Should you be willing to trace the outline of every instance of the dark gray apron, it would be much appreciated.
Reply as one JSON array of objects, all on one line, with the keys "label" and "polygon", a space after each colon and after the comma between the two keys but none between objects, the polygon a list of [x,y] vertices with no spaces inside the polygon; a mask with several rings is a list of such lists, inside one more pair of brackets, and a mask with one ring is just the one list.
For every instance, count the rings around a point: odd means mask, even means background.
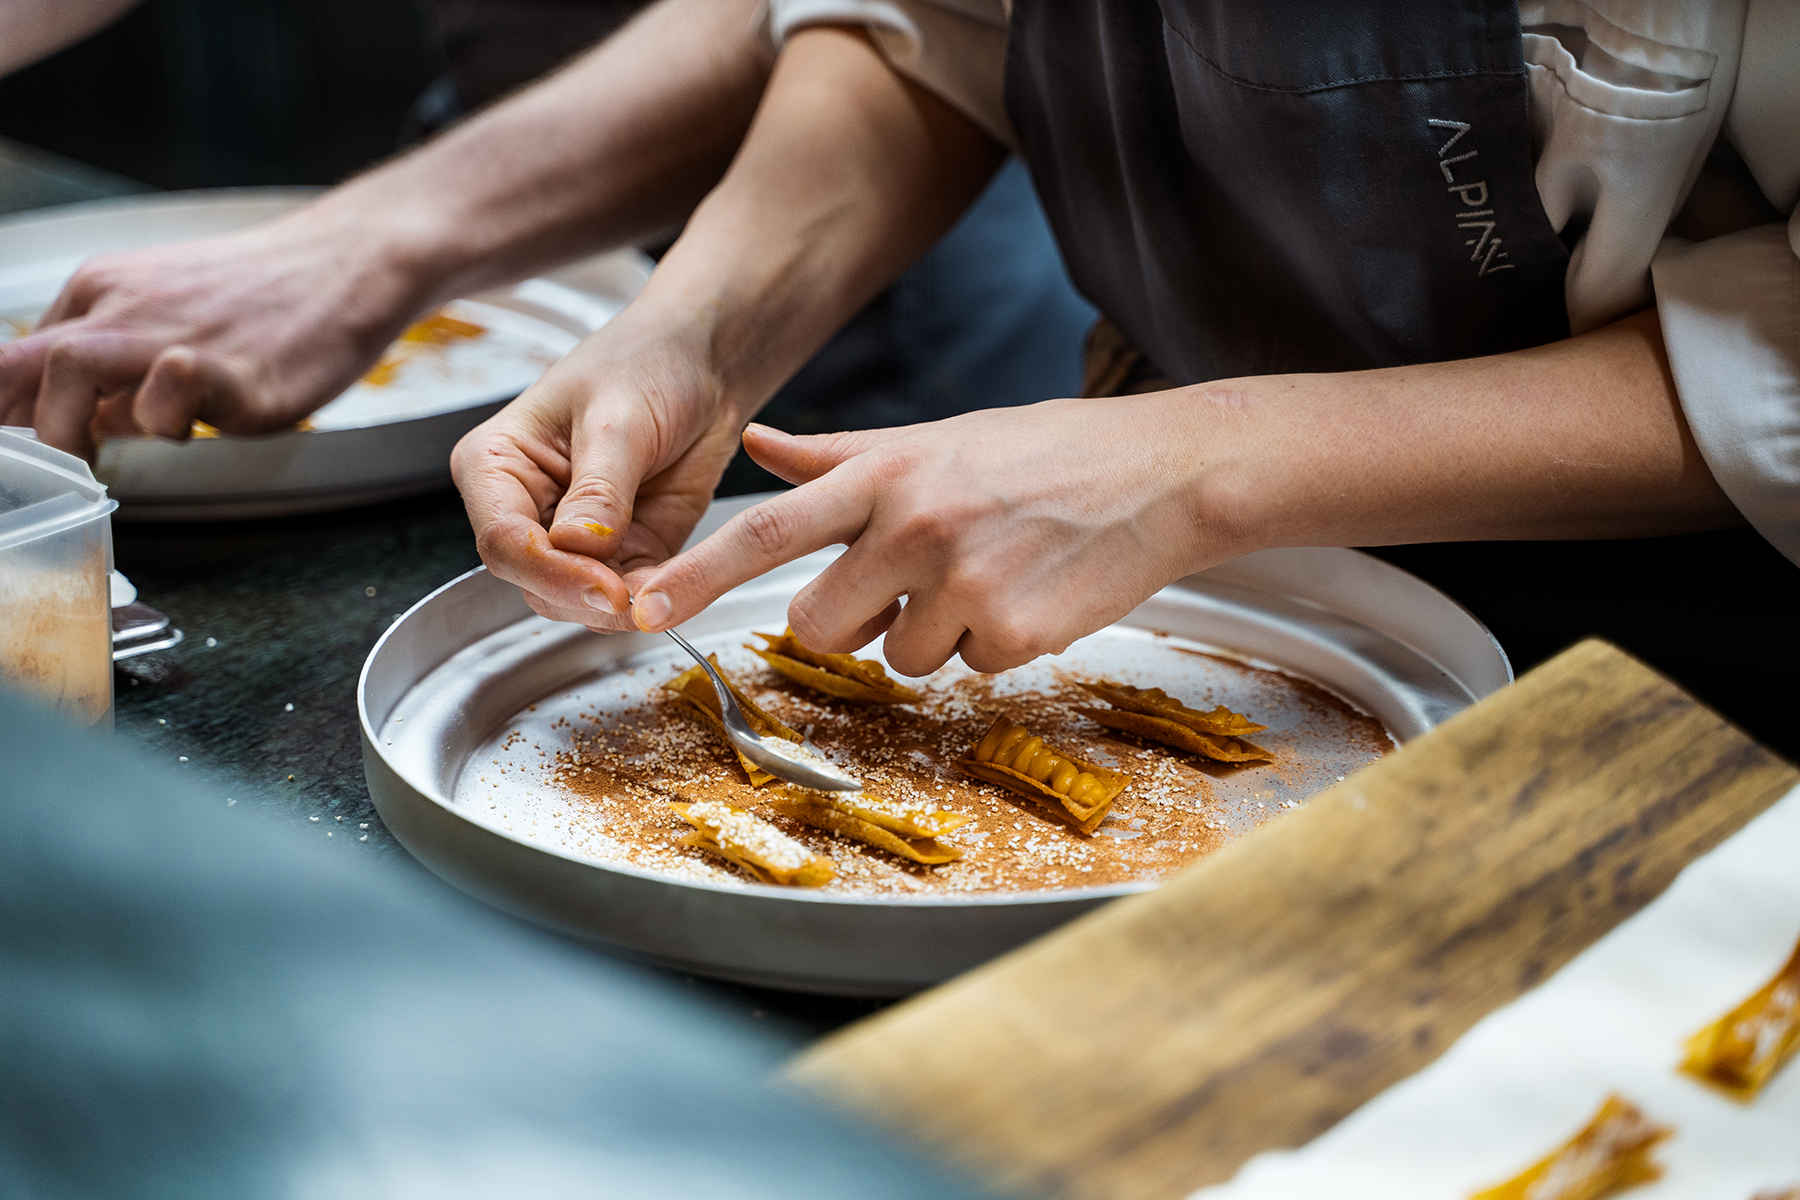
[{"label": "dark gray apron", "polygon": [[[1007,108],[1076,284],[1173,383],[1268,373],[1347,370],[1462,358],[1542,344],[1569,336],[1563,292],[1568,252],[1548,222],[1537,193],[1516,0],[1037,0],[1014,0],[1006,74]],[[1489,624],[1523,670],[1584,635],[1601,634],[1650,662],[1770,745],[1800,759],[1800,573],[1749,529],[1638,541],[1417,545],[1373,551],[1440,585]]]},{"label": "dark gray apron", "polygon": [[1016,0],[1009,40],[1005,100],[1076,285],[1175,383],[1279,372],[1344,370],[1454,359],[1536,345],[1568,336],[1563,288],[1568,252],[1552,229],[1537,194],[1516,0],[1438,0],[1409,4],[1363,0]]}]

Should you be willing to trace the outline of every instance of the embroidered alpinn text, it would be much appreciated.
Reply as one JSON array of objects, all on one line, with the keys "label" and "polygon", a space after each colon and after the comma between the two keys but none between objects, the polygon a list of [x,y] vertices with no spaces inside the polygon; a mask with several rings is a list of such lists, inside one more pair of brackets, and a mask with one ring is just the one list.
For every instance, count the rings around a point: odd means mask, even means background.
[{"label": "embroidered alpinn text", "polygon": [[1466,176],[1479,173],[1473,162],[1480,156],[1478,149],[1466,148],[1457,154],[1458,143],[1472,130],[1469,123],[1428,118],[1426,125],[1433,129],[1454,131],[1437,151],[1438,165],[1448,192],[1456,198],[1462,211],[1455,212],[1458,230],[1474,231],[1462,244],[1471,248],[1469,260],[1477,265],[1477,276],[1512,268],[1514,264],[1505,261],[1510,255],[1503,249],[1504,239],[1498,235],[1495,209],[1489,207],[1489,187],[1484,179],[1465,182],[1458,179],[1458,164],[1470,164],[1461,171]]}]

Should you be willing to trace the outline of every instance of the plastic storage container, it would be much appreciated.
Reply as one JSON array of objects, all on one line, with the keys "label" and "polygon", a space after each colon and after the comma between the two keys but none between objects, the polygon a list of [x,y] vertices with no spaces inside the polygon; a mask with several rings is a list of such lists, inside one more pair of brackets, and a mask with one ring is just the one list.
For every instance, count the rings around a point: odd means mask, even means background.
[{"label": "plastic storage container", "polygon": [[81,459],[38,443],[28,430],[0,429],[0,683],[34,693],[81,724],[111,726],[112,684],[110,578],[112,567],[110,515],[117,506]]}]

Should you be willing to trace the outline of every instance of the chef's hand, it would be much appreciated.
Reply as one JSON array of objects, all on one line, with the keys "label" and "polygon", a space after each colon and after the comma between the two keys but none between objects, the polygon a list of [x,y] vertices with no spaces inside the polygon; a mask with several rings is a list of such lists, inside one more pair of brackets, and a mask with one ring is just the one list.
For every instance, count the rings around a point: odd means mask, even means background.
[{"label": "chef's hand", "polygon": [[0,348],[0,423],[34,425],[43,441],[70,452],[91,456],[94,432],[140,432],[185,439],[196,418],[234,435],[271,432],[294,424],[352,384],[411,319],[422,298],[407,288],[369,232],[303,211],[264,226],[225,236],[104,255],[85,261],[29,335]]},{"label": "chef's hand", "polygon": [[710,501],[716,484],[736,449],[744,417],[721,399],[721,389],[703,366],[704,357],[685,344],[704,332],[641,319],[630,309],[562,359],[518,399],[461,439],[452,456],[452,470],[467,507],[482,559],[494,574],[520,585],[530,606],[541,615],[606,631],[631,628],[631,582],[681,548]]},{"label": "chef's hand", "polygon": [[[793,599],[788,618],[805,644],[821,650],[853,651],[886,630],[885,657],[904,675],[927,675],[957,653],[976,671],[998,672],[1052,652],[1121,617],[1170,580],[1237,553],[1220,509],[1199,521],[1192,486],[1201,469],[1199,442],[1186,436],[1188,421],[1165,393],[1151,398],[1054,401],[1029,407],[982,411],[934,423],[876,431],[795,437],[752,424],[742,438],[753,458],[798,487],[745,512],[698,546],[643,576],[635,588],[637,622],[646,629],[664,629],[694,615],[728,589],[822,546],[848,542],[848,550]],[[1159,429],[1156,437],[1119,436],[1119,429]]]},{"label": "chef's hand", "polygon": [[[639,585],[681,547],[701,515],[749,417],[850,317],[948,229],[991,177],[1004,152],[990,136],[948,103],[892,71],[864,32],[809,27],[787,42],[752,127],[726,177],[696,210],[680,238],[631,305],[552,368],[536,386],[460,443],[451,462],[485,562],[497,575],[519,584],[538,613],[599,628],[632,628],[631,596],[637,595],[637,620],[659,629],[674,623],[658,614],[659,592]],[[708,597],[683,595],[684,613],[696,612]]]},{"label": "chef's hand", "polygon": [[1424,541],[1638,536],[1724,527],[1740,519],[1710,472],[1682,418],[1654,312],[1645,312],[1559,343],[1477,359],[1341,373],[1241,378],[1112,399],[1058,401],[891,430],[797,438],[751,426],[743,441],[757,461],[800,486],[741,514],[715,535],[635,582],[639,626],[659,630],[688,618],[738,583],[823,546],[848,542],[849,550],[794,599],[788,615],[803,641],[819,650],[848,652],[887,629],[886,656],[904,674],[927,674],[957,652],[977,671],[998,671],[1054,651],[1120,617],[1165,584],[1231,557],[1264,547],[1404,544]]}]

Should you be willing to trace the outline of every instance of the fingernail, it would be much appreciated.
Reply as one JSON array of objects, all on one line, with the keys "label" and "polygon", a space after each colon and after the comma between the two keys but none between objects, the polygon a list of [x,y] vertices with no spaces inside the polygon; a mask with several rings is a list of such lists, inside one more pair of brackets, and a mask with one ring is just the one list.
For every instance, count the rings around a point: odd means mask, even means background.
[{"label": "fingernail", "polygon": [[746,428],[746,432],[754,430],[761,434],[765,434],[780,437],[786,437],[790,436],[783,431],[758,422],[751,422]]},{"label": "fingernail", "polygon": [[652,632],[656,631],[667,622],[672,612],[672,604],[667,595],[658,590],[641,594],[634,598],[633,604],[635,621],[641,630]]},{"label": "fingernail", "polygon": [[587,606],[606,615],[616,615],[616,608],[603,590],[598,587],[588,587],[582,593],[582,597]]}]

